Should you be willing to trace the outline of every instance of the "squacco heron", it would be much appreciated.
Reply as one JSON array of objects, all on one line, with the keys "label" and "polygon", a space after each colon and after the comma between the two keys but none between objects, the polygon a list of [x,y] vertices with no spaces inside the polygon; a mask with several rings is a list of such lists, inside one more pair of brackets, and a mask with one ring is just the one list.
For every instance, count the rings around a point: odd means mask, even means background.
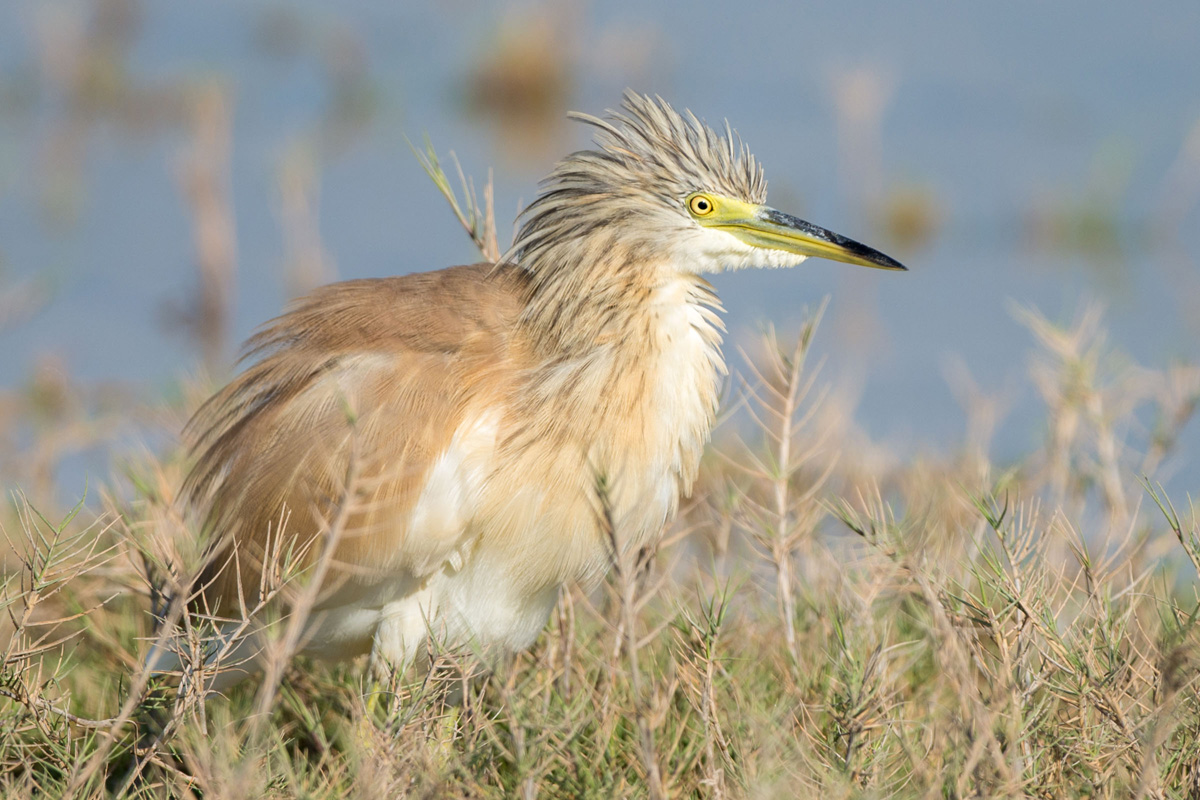
[{"label": "squacco heron", "polygon": [[345,658],[371,651],[376,662],[400,669],[426,650],[430,640],[517,650],[529,647],[546,623],[563,585],[604,575],[612,550],[597,507],[598,480],[605,484],[605,514],[621,548],[638,548],[658,538],[691,488],[714,420],[723,375],[721,303],[701,274],[753,267],[794,267],[811,256],[893,271],[905,267],[876,250],[766,206],[764,171],[726,125],[723,136],[662,100],[630,93],[608,117],[575,116],[596,129],[595,146],[559,161],[527,209],[509,259],[404,276],[336,283],[303,297],[248,342],[252,364],[200,409],[191,423],[194,463],[183,492],[211,537],[206,564],[193,585],[196,605],[219,617],[254,604],[271,553],[318,553],[314,542],[337,531],[299,649],[316,657]]}]

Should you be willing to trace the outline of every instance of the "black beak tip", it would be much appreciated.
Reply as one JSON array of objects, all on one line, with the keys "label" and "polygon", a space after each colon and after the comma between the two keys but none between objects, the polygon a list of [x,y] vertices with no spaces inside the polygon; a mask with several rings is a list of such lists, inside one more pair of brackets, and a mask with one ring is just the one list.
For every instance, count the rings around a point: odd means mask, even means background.
[{"label": "black beak tip", "polygon": [[851,240],[847,240],[846,244],[851,246],[847,248],[852,251],[857,250],[856,254],[880,268],[896,271],[908,271],[908,268],[896,260],[881,252]]}]

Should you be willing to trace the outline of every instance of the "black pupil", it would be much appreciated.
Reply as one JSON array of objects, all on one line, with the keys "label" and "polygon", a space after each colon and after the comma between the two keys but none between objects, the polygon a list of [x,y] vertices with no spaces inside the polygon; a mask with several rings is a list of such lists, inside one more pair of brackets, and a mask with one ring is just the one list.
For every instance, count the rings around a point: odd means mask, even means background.
[{"label": "black pupil", "polygon": [[698,211],[705,212],[708,210],[708,203],[705,199],[701,199],[697,201],[696,207]]}]

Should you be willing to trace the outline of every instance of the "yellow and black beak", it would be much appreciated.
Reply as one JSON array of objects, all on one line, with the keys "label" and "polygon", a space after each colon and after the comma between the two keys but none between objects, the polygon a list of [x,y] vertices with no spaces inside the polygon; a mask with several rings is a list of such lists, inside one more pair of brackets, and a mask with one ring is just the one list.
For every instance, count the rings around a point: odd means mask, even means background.
[{"label": "yellow and black beak", "polygon": [[816,257],[873,268],[905,271],[906,267],[890,257],[865,245],[772,208],[717,195],[698,193],[687,197],[687,210],[699,224],[728,232],[751,246],[780,250],[800,255]]}]

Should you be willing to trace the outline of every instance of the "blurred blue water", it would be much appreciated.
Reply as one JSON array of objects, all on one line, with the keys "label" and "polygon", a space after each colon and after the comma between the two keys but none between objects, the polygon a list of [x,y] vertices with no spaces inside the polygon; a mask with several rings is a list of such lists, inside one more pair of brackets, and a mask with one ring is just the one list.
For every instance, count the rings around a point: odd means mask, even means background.
[{"label": "blurred blue water", "polygon": [[[948,447],[962,435],[964,417],[943,376],[948,359],[961,358],[985,389],[1014,391],[1013,408],[994,445],[1001,458],[1013,458],[1038,442],[1040,410],[1026,375],[1032,337],[1011,317],[1011,303],[1042,308],[1051,318],[1068,319],[1087,297],[1105,301],[1112,345],[1148,367],[1199,358],[1200,303],[1177,277],[1198,272],[1200,213],[1192,207],[1172,248],[1154,245],[1149,234],[1169,170],[1200,113],[1200,10],[1194,0],[980,4],[760,3],[737,8],[708,0],[651,4],[622,1],[573,6],[570,107],[593,112],[616,105],[625,85],[660,94],[716,124],[728,117],[766,166],[775,205],[896,254],[913,269],[908,275],[874,273],[813,261],[793,272],[717,276],[733,339],[745,338],[766,318],[787,329],[801,308],[833,295],[818,348],[830,357],[829,378],[854,374],[863,386],[856,416],[868,431],[910,455]],[[51,225],[40,205],[45,140],[62,116],[62,98],[45,89],[25,109],[0,115],[0,254],[7,279],[52,273],[59,288],[51,304],[26,324],[0,334],[0,384],[22,384],[40,354],[57,353],[84,380],[118,379],[156,387],[196,367],[197,355],[180,338],[164,334],[159,313],[166,300],[183,298],[194,284],[191,229],[173,174],[185,139],[179,132],[136,135],[108,122],[88,130],[79,219],[68,227]],[[477,178],[494,164],[501,230],[560,154],[587,143],[587,132],[575,125],[556,149],[516,158],[498,126],[464,110],[465,83],[504,15],[536,14],[531,5],[488,11],[460,0],[423,4],[356,1],[291,6],[315,30],[345,29],[361,40],[369,61],[377,112],[361,137],[322,165],[320,233],[343,278],[402,273],[475,260],[473,249],[412,158],[403,137],[429,135],[442,152],[454,149]],[[239,340],[282,307],[282,248],[273,171],[296,132],[313,129],[329,97],[317,58],[276,59],[264,54],[254,32],[277,3],[147,4],[129,64],[131,78],[151,84],[212,74],[229,82],[236,95],[233,178],[239,266],[235,330]],[[941,219],[935,237],[915,249],[895,251],[876,220],[861,212],[839,163],[832,81],[852,69],[868,69],[893,87],[881,114],[881,179],[884,187],[915,186],[932,197]],[[1108,174],[1118,174],[1108,208],[1124,259],[1088,256],[1077,248],[1035,247],[1029,241],[1030,220],[1049,209],[1071,212],[1103,195]],[[47,11],[26,2],[0,8],[0,75],[24,74],[39,59],[34,41]],[[1191,426],[1176,488],[1200,489],[1200,434]],[[875,335],[850,335],[870,316],[877,319]]]}]

